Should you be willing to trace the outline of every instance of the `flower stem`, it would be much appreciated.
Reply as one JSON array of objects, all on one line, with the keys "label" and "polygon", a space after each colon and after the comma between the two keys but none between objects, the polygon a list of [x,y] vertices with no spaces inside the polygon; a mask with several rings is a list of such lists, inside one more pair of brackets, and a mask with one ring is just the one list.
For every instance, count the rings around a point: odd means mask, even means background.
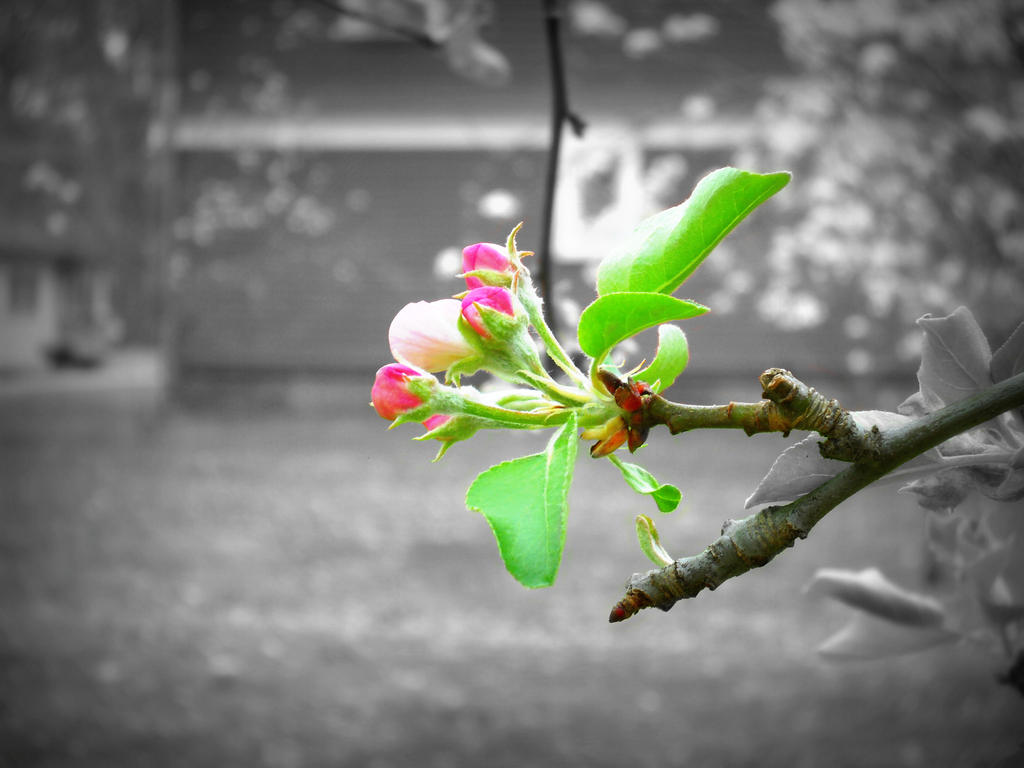
[{"label": "flower stem", "polygon": [[512,410],[467,399],[462,402],[460,412],[488,419],[492,421],[517,427],[536,428],[543,428],[560,425],[568,421],[572,410],[555,406],[551,410],[544,412],[525,412]]},{"label": "flower stem", "polygon": [[540,301],[530,278],[529,271],[523,266],[518,277],[519,281],[518,296],[532,324],[545,346],[549,358],[579,386],[585,389],[589,389],[589,382],[587,376],[578,368],[561,345],[545,320],[541,307]]},{"label": "flower stem", "polygon": [[555,381],[545,372],[538,374],[526,371],[519,371],[518,375],[533,387],[539,390],[556,402],[572,407],[576,407],[595,401],[592,395],[577,388],[565,386]]}]

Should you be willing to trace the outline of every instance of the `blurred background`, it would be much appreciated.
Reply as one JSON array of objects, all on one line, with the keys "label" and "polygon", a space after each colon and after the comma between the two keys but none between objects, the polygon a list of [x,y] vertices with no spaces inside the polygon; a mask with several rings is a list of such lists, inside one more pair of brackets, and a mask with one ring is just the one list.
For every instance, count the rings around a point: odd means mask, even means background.
[{"label": "blurred background", "polygon": [[[818,566],[878,567],[912,588],[929,578],[922,510],[891,487],[868,490],[830,514],[808,540],[766,568],[664,614],[646,611],[620,627],[605,622],[630,572],[648,567],[631,534],[642,502],[602,465],[580,459],[563,570],[554,589],[527,593],[505,573],[486,523],[463,508],[464,488],[489,464],[538,450],[542,436],[489,434],[454,448],[438,466],[410,426],[391,432],[367,404],[373,372],[388,360],[387,325],[404,303],[455,294],[462,245],[503,239],[519,220],[524,249],[540,238],[552,84],[544,34],[546,9],[559,12],[570,106],[587,124],[582,137],[565,130],[554,207],[550,304],[570,345],[576,315],[591,299],[597,261],[644,216],[681,201],[705,173],[723,165],[794,172],[794,181],[727,239],[681,291],[713,311],[686,324],[693,362],[668,396],[692,402],[757,399],[762,369],[780,365],[854,409],[892,409],[916,389],[920,315],[969,306],[996,348],[1024,317],[1024,4],[1016,0],[846,2],[347,0],[7,0],[0,13],[0,766],[449,765],[1009,765],[1020,740],[1024,701],[994,679],[1008,661],[989,649],[963,645],[866,665],[825,665],[813,652],[846,615],[799,592]],[[673,554],[703,549],[787,444],[779,436],[691,435],[674,441],[660,433],[642,459],[660,479],[682,486],[683,509],[658,523]],[[632,365],[653,350],[625,348]]]}]

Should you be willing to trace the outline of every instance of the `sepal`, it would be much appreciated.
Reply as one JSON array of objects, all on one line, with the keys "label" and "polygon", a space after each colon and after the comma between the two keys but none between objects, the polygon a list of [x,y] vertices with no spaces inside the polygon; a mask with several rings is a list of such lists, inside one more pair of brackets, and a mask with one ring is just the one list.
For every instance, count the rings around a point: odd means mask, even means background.
[{"label": "sepal", "polygon": [[434,439],[441,442],[438,452],[433,461],[439,461],[453,444],[470,438],[480,429],[488,426],[487,420],[465,414],[451,414],[432,429],[413,439],[420,441]]},{"label": "sepal", "polygon": [[530,380],[518,374],[522,371],[544,376],[545,372],[528,331],[528,320],[526,316],[511,317],[502,312],[482,306],[480,310],[480,321],[490,337],[485,338],[474,330],[463,315],[458,318],[458,328],[466,340],[478,351],[476,355],[457,362],[450,368],[446,378],[451,379],[454,375],[470,374],[480,370],[487,370],[510,382],[534,385]]},{"label": "sepal", "polygon": [[[484,268],[479,268],[457,274],[456,277],[468,279],[475,278],[481,285],[490,286],[503,287],[507,288],[511,287],[513,280],[513,275],[507,272]],[[455,296],[455,298],[462,298],[468,290]]]},{"label": "sepal", "polygon": [[541,396],[533,389],[516,389],[498,392],[491,395],[491,400],[496,406],[512,410],[527,412],[548,408],[551,404],[549,400]]},{"label": "sepal", "polygon": [[471,301],[467,306],[467,300],[472,291],[463,296],[463,302],[461,316],[469,330],[481,338],[486,347],[507,343],[510,337],[525,331],[530,323],[522,307],[514,295],[506,291],[495,291],[504,308],[510,310],[510,313],[494,307],[493,302]]}]

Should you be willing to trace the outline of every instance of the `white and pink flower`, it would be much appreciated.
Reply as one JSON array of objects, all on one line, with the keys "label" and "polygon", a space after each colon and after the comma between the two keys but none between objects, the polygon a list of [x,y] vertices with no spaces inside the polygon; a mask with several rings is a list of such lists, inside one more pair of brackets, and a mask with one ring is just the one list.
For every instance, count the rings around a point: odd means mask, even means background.
[{"label": "white and pink flower", "polygon": [[444,371],[456,362],[472,356],[475,352],[458,329],[458,319],[463,307],[457,299],[443,299],[431,302],[420,301],[408,304],[400,310],[393,320],[389,329],[389,343],[392,354],[397,361],[419,367],[430,372]]}]

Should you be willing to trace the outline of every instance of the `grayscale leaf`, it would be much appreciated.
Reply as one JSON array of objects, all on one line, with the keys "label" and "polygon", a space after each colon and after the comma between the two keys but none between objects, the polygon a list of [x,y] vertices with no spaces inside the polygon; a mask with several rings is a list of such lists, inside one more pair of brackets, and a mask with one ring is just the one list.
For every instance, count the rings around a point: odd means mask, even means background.
[{"label": "grayscale leaf", "polygon": [[819,646],[818,652],[822,657],[834,661],[879,659],[912,653],[957,640],[959,636],[956,632],[940,627],[918,627],[896,624],[864,614],[857,614],[849,623]]},{"label": "grayscale leaf", "polygon": [[[816,488],[851,465],[847,462],[822,457],[818,446],[822,439],[818,434],[811,434],[781,453],[753,493],[746,499],[746,508],[761,504],[781,503],[788,502]],[[886,411],[859,411],[850,413],[862,428],[877,427],[883,431],[901,426],[910,420],[908,416]]]},{"label": "grayscale leaf", "polygon": [[876,567],[858,571],[826,568],[817,571],[805,589],[809,593],[823,594],[884,621],[916,627],[933,627],[943,625],[945,618],[943,607],[938,601],[928,596],[905,589],[888,580]]}]

